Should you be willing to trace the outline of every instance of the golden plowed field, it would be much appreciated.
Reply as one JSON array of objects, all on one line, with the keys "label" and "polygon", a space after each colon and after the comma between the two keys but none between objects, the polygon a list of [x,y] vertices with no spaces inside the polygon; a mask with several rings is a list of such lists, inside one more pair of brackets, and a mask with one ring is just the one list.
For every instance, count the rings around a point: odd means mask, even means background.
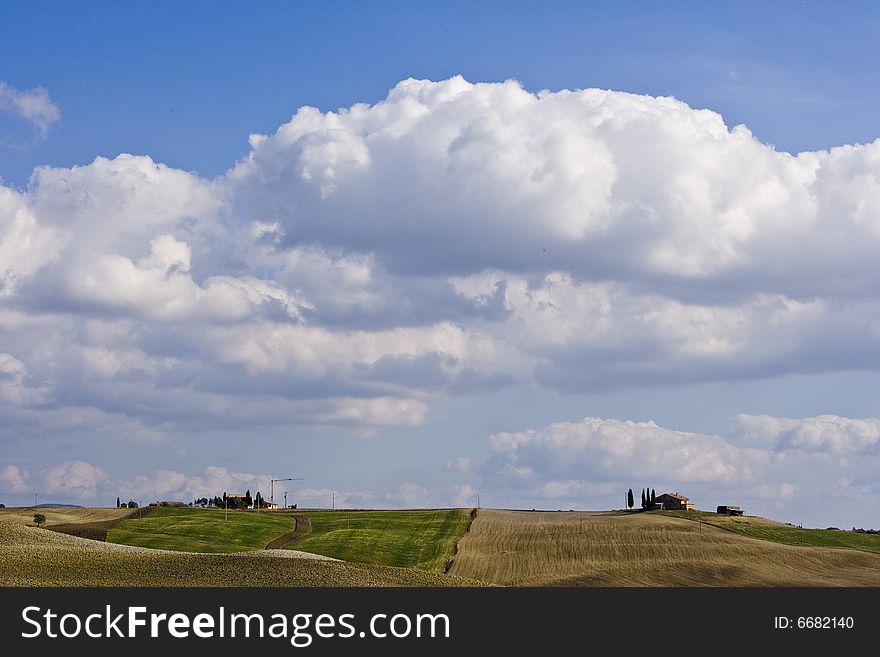
[{"label": "golden plowed field", "polygon": [[469,531],[460,541],[451,574],[503,585],[535,586],[880,586],[880,554],[847,549],[791,546],[747,537],[703,523],[657,514],[613,512],[533,512],[480,509]]},{"label": "golden plowed field", "polygon": [[137,510],[125,508],[79,508],[57,507],[37,507],[27,508],[20,507],[0,509],[0,521],[14,522],[21,524],[33,524],[33,515],[38,513],[46,516],[46,525],[53,525],[73,523],[87,523],[119,520],[131,514],[137,514]]}]

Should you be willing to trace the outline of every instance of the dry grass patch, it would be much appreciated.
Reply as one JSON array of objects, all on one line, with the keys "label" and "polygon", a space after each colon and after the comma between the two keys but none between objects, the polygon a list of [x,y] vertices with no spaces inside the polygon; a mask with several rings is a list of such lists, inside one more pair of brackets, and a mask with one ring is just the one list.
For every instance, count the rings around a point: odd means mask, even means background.
[{"label": "dry grass patch", "polygon": [[0,521],[4,520],[29,526],[33,524],[33,518],[36,513],[40,513],[46,517],[45,528],[56,532],[93,540],[106,541],[108,532],[124,520],[131,518],[139,518],[151,512],[153,507],[139,509],[117,508],[108,509],[94,508],[77,508],[35,507],[20,509],[8,509],[9,513],[0,514]]},{"label": "dry grass patch", "polygon": [[783,545],[735,534],[719,528],[665,515],[641,513],[531,512],[481,509],[467,534],[459,543],[459,552],[450,573],[504,585],[555,586],[880,586],[880,555],[850,550]]},{"label": "dry grass patch", "polygon": [[69,524],[74,524],[117,521],[127,517],[133,513],[137,515],[137,510],[125,508],[78,508],[56,507],[17,507],[0,509],[0,522],[8,522],[25,525],[33,525],[33,516],[38,513],[46,516],[46,526]]}]

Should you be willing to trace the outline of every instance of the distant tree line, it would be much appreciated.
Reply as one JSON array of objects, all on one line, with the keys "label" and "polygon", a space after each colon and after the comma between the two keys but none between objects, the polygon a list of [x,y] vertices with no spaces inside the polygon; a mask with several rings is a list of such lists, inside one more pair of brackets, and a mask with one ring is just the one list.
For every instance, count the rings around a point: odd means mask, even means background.
[{"label": "distant tree line", "polygon": [[267,504],[260,491],[257,491],[255,496],[252,496],[249,488],[243,497],[229,496],[225,491],[222,496],[216,496],[212,498],[205,497],[194,499],[193,506],[237,509],[266,508]]},{"label": "distant tree line", "polygon": [[[247,490],[243,498],[236,496],[228,496],[225,491],[222,496],[206,497],[195,498],[188,506],[193,506],[213,508],[227,508],[227,502],[229,509],[252,509],[267,508],[268,504],[259,490],[254,497],[249,490]],[[120,497],[117,497],[116,504],[116,508],[138,508],[138,503],[132,500],[126,502],[122,502]],[[166,502],[157,502],[153,505],[162,506],[178,506],[184,503],[173,503],[165,501]]]}]

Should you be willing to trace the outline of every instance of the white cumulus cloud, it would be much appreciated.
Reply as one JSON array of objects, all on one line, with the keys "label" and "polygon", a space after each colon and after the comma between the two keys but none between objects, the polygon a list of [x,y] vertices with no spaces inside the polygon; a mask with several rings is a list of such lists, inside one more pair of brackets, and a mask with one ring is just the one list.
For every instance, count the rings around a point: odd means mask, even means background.
[{"label": "white cumulus cloud", "polygon": [[52,101],[46,89],[39,87],[27,90],[20,90],[0,80],[0,113],[6,113],[30,122],[39,136],[43,138],[53,124],[60,120],[61,114],[59,107]]},{"label": "white cumulus cloud", "polygon": [[468,473],[472,471],[474,466],[473,459],[466,456],[460,456],[455,458],[447,463],[447,469],[462,473]]},{"label": "white cumulus cloud", "polygon": [[528,479],[537,475],[553,479],[614,481],[628,478],[662,478],[685,482],[747,482],[766,459],[760,451],[738,448],[720,437],[664,429],[652,422],[639,422],[588,417],[579,422],[559,422],[537,430],[495,433],[490,437],[489,444],[492,454],[490,465],[503,474],[507,465],[518,469]]},{"label": "white cumulus cloud", "polygon": [[735,417],[733,423],[734,430],[756,445],[764,446],[780,451],[794,449],[812,452],[828,452],[836,454],[862,453],[876,450],[880,443],[880,418],[852,419],[835,415],[823,415],[805,418],[793,418],[740,414]]},{"label": "white cumulus cloud", "polygon": [[[320,425],[359,429],[425,424],[436,396],[489,392],[520,384],[577,391],[874,369],[880,342],[880,259],[880,141],[799,154],[781,153],[709,109],[695,109],[678,100],[596,89],[530,92],[514,81],[475,84],[455,77],[443,81],[403,80],[382,100],[325,113],[306,106],[270,135],[252,135],[249,154],[213,181],[130,153],[69,167],[37,167],[26,191],[0,185],[0,341],[6,369],[0,372],[0,431],[62,429],[65,418],[99,433],[108,422],[157,437],[176,430],[215,427]],[[850,426],[839,438],[813,428],[776,442],[832,452],[869,448],[871,439]],[[510,462],[506,470],[527,478],[530,466]]]},{"label": "white cumulus cloud", "polygon": [[43,485],[43,490],[47,493],[55,495],[69,495],[75,498],[95,498],[98,494],[106,491],[110,482],[110,475],[101,468],[80,460],[73,460],[63,462],[48,468],[42,473]]},{"label": "white cumulus cloud", "polygon": [[7,465],[0,469],[0,488],[5,493],[22,493],[30,491],[29,482],[29,474],[27,470],[22,471],[16,465]]}]

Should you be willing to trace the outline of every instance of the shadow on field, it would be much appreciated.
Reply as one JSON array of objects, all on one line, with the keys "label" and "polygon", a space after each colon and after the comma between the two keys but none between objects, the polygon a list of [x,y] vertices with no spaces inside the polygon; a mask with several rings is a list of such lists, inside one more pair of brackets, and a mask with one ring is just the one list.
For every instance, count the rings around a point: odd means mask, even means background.
[{"label": "shadow on field", "polygon": [[105,542],[108,531],[112,529],[124,520],[143,517],[149,514],[155,507],[146,507],[139,509],[135,509],[127,515],[113,520],[100,521],[77,523],[62,523],[51,525],[45,525],[45,529],[60,533],[83,538]]}]

